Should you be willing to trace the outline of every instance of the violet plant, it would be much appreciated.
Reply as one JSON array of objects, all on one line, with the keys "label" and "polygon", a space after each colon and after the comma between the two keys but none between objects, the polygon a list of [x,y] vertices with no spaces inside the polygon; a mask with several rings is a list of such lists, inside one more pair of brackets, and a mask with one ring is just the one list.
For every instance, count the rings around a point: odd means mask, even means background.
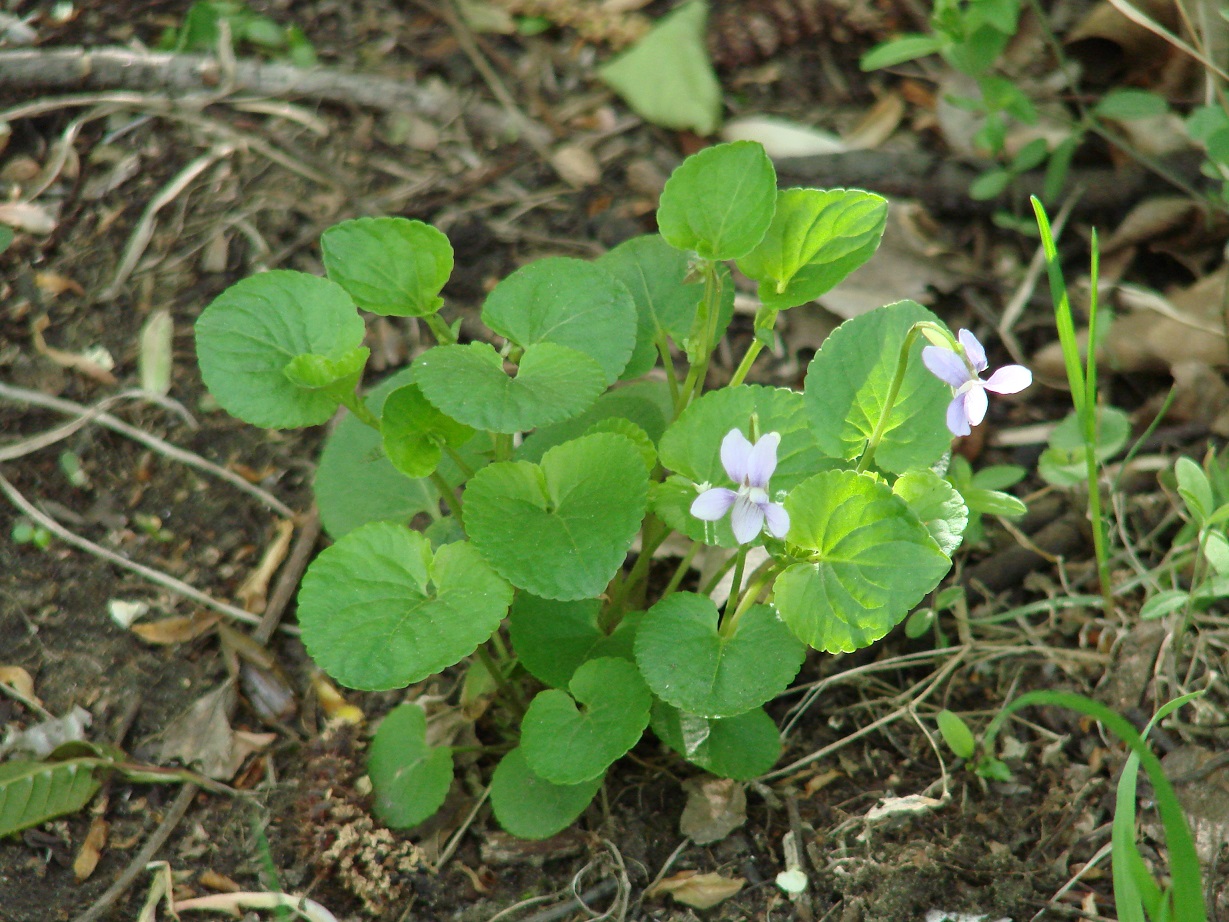
[{"label": "violet plant", "polygon": [[[863,190],[777,189],[775,170],[759,144],[738,142],[708,148],[682,162],[661,193],[657,234],[631,239],[595,261],[546,257],[516,271],[490,291],[480,314],[491,335],[466,343],[440,313],[454,258],[445,234],[426,224],[400,218],[360,218],[334,226],[321,238],[326,277],[276,270],[239,281],[207,307],[196,325],[203,380],[225,410],[257,426],[284,428],[322,424],[342,405],[350,411],[324,446],[314,488],[322,519],[334,542],[309,566],[297,602],[303,641],[317,665],[346,687],[374,690],[407,687],[460,665],[472,685],[497,687],[503,702],[480,732],[500,758],[490,779],[492,808],[501,825],[518,836],[545,837],[569,825],[595,796],[608,769],[649,731],[686,760],[717,775],[746,780],[767,772],[780,755],[780,734],[763,706],[791,685],[810,648],[833,653],[860,649],[882,638],[946,577],[971,514],[1023,507],[994,489],[963,497],[944,476],[952,434],[942,423],[955,387],[962,411],[948,422],[980,422],[984,389],[1008,391],[1027,384],[1022,368],[981,381],[985,357],[970,335],[958,339],[922,305],[903,300],[845,322],[822,344],[801,391],[743,383],[761,348],[773,341],[776,316],[824,294],[874,254],[883,233],[887,202]],[[453,751],[428,739],[423,709],[409,702],[389,713],[374,735],[369,764],[379,815],[392,826],[412,827],[439,809],[453,780]],[[363,313],[418,317],[437,340],[411,366],[362,396],[357,391],[367,358]],[[754,338],[728,386],[706,391],[711,356],[732,318],[732,263],[759,286]],[[701,548],[724,555],[733,586],[722,608],[688,566]],[[673,534],[691,543],[681,562],[656,553]],[[750,547],[763,546],[766,562],[744,574]]]}]

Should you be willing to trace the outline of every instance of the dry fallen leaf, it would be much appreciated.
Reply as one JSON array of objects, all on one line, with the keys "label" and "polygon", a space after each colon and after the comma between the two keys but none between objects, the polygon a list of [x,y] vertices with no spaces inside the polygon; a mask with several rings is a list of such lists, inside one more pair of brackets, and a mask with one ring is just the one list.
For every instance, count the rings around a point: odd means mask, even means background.
[{"label": "dry fallen leaf", "polygon": [[687,795],[687,801],[680,822],[680,831],[698,844],[709,844],[720,840],[746,822],[746,798],[744,785],[730,779],[714,778],[694,778],[683,782],[683,788]]},{"label": "dry fallen leaf", "polygon": [[251,750],[237,746],[227,714],[235,698],[234,681],[227,681],[216,689],[200,697],[185,711],[172,720],[164,730],[158,758],[159,763],[177,760],[187,766],[198,765],[201,772],[209,778],[225,781],[233,777]]},{"label": "dry fallen leaf", "polygon": [[48,317],[42,316],[32,323],[32,336],[36,351],[50,359],[58,365],[78,372],[100,383],[115,386],[119,380],[109,371],[114,366],[114,362],[104,350],[93,354],[80,354],[68,352],[48,346],[42,334],[49,324]]},{"label": "dry fallen leaf", "polygon": [[44,293],[50,296],[55,297],[67,291],[79,296],[84,295],[84,289],[77,281],[62,274],[45,272],[39,272],[34,275],[35,285]]},{"label": "dry fallen leaf", "polygon": [[0,683],[10,686],[31,703],[41,707],[43,702],[35,695],[33,679],[29,672],[20,666],[0,666]]},{"label": "dry fallen leaf", "polygon": [[356,724],[362,723],[364,719],[362,710],[346,701],[342,696],[323,674],[319,673],[312,678],[312,685],[315,691],[321,708],[327,718],[331,720],[338,720],[345,723]]},{"label": "dry fallen leaf", "polygon": [[294,528],[293,522],[289,520],[281,520],[276,524],[274,538],[266,548],[258,565],[248,576],[236,592],[236,596],[247,611],[255,613],[263,612],[267,599],[267,592],[269,583],[288,553]]},{"label": "dry fallen leaf", "polygon": [[0,224],[4,224],[19,230],[35,234],[46,235],[54,231],[57,223],[52,214],[44,207],[30,203],[15,203],[0,203]]},{"label": "dry fallen leaf", "polygon": [[670,895],[676,901],[697,909],[708,909],[739,892],[746,882],[743,878],[728,878],[715,873],[699,873],[695,871],[683,871],[659,882],[647,891],[646,896],[652,897]]},{"label": "dry fallen leaf", "polygon": [[84,881],[92,875],[101,857],[102,851],[105,847],[109,828],[108,822],[102,816],[95,816],[92,821],[90,827],[74,861],[73,866],[74,873],[78,881]]},{"label": "dry fallen leaf", "polygon": [[188,642],[213,629],[220,619],[220,615],[202,612],[197,612],[190,616],[175,616],[151,622],[132,624],[130,630],[147,643],[158,645],[170,645]]}]

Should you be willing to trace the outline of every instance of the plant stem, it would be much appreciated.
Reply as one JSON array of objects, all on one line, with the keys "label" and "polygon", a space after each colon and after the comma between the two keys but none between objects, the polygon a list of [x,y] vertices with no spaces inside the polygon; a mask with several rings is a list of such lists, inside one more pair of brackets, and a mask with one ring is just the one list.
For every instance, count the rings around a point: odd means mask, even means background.
[{"label": "plant stem", "polygon": [[449,444],[445,443],[442,447],[461,472],[466,480],[470,479],[474,474],[474,470],[469,466],[456,449]]},{"label": "plant stem", "polygon": [[738,621],[745,612],[756,603],[757,598],[772,578],[773,561],[769,560],[759,568],[755,572],[732,615],[728,614],[727,604],[727,615],[723,617],[719,626],[719,634],[724,638],[731,638],[737,630]]},{"label": "plant stem", "polygon": [[463,517],[462,500],[443,476],[437,469],[429,476],[452,516],[463,526]]},{"label": "plant stem", "polygon": [[377,431],[382,430],[380,421],[367,407],[365,401],[356,394],[352,393],[345,396],[341,402],[360,421]]},{"label": "plant stem", "polygon": [[713,348],[719,312],[718,307],[721,287],[715,263],[707,260],[704,264],[704,294],[700,303],[694,328],[699,330],[699,342],[688,342],[688,355],[690,366],[675,408],[675,420],[702,389]]},{"label": "plant stem", "polygon": [[608,602],[600,618],[600,626],[608,635],[621,622],[628,597],[632,589],[646,577],[652,562],[652,555],[669,534],[669,530],[654,515],[647,515],[642,529],[641,548],[631,570],[624,573],[610,594]]},{"label": "plant stem", "polygon": [[914,324],[906,335],[900,350],[896,369],[875,428],[868,440],[856,469],[858,473],[866,471],[873,459],[876,450],[886,432],[888,421],[903,382],[911,349],[920,331],[919,324]]},{"label": "plant stem", "polygon": [[665,372],[670,393],[672,406],[678,406],[680,396],[678,376],[670,349],[670,344],[664,331],[659,327],[656,331],[654,340]]},{"label": "plant stem", "polygon": [[662,591],[661,596],[663,598],[677,591],[701,545],[694,540],[679,564],[667,585]]},{"label": "plant stem", "polygon": [[763,347],[763,343],[756,337],[750,344],[739,365],[736,369],[729,383],[730,387],[738,386],[742,383]]},{"label": "plant stem", "polygon": [[457,343],[457,338],[453,333],[451,329],[437,313],[432,313],[421,318],[426,324],[437,341],[441,345],[451,345]]},{"label": "plant stem", "polygon": [[724,610],[723,620],[729,617],[732,612],[737,610],[742,583],[747,549],[746,545],[740,545],[736,557],[731,585]]},{"label": "plant stem", "polygon": [[523,717],[526,711],[526,706],[518,688],[508,681],[501,668],[484,644],[480,644],[475,651],[477,656],[494,680],[501,694],[505,699],[506,703],[514,710],[519,717]]},{"label": "plant stem", "polygon": [[1095,227],[1091,239],[1090,297],[1088,339],[1085,380],[1084,409],[1081,420],[1085,447],[1086,475],[1089,493],[1089,512],[1093,529],[1094,546],[1101,592],[1105,604],[1103,611],[1108,615],[1113,612],[1113,593],[1108,550],[1108,524],[1103,513],[1096,447],[1099,441],[1098,420],[1096,344],[1097,340],[1099,251]]}]

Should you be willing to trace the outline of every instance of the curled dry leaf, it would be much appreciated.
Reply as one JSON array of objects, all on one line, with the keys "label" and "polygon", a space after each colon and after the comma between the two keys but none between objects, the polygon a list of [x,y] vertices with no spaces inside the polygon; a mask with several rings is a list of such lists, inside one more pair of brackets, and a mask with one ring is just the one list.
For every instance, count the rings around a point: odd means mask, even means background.
[{"label": "curled dry leaf", "polygon": [[101,857],[102,851],[106,845],[109,828],[108,822],[102,816],[95,816],[92,821],[90,827],[74,861],[73,866],[74,873],[78,881],[84,881],[92,875]]},{"label": "curled dry leaf", "polygon": [[68,352],[48,346],[42,334],[51,322],[44,315],[33,322],[31,330],[35,348],[38,353],[45,356],[58,365],[78,372],[100,383],[114,386],[119,382],[109,370],[115,364],[104,350],[95,354],[80,354]]},{"label": "curled dry leaf", "polygon": [[351,724],[358,724],[363,722],[364,716],[361,709],[347,701],[322,673],[317,673],[311,681],[321,708],[327,718]]},{"label": "curled dry leaf", "polygon": [[202,612],[197,612],[189,616],[176,616],[149,622],[131,624],[130,630],[147,643],[158,645],[171,645],[183,643],[193,640],[214,628],[220,619],[220,615]]},{"label": "curled dry leaf", "polygon": [[33,678],[28,671],[19,666],[0,666],[0,683],[8,685],[29,702],[41,707],[42,703],[35,694]]},{"label": "curled dry leaf", "polygon": [[55,218],[47,208],[31,203],[10,202],[12,203],[0,203],[0,224],[5,224],[17,230],[40,235],[47,235],[55,230],[57,223]]},{"label": "curled dry leaf", "polygon": [[669,895],[676,901],[697,909],[708,909],[739,892],[746,882],[743,878],[728,878],[716,873],[699,873],[695,871],[683,871],[659,882],[647,891],[646,895],[650,897]]},{"label": "curled dry leaf", "polygon": [[266,606],[268,585],[288,553],[293,533],[293,521],[283,520],[276,525],[273,539],[266,548],[259,564],[248,576],[236,592],[236,596],[247,611],[257,613],[262,612]]},{"label": "curled dry leaf", "polygon": [[688,797],[680,822],[680,831],[698,844],[707,844],[719,841],[746,822],[746,798],[744,786],[732,779],[710,778],[691,778],[682,784]]}]

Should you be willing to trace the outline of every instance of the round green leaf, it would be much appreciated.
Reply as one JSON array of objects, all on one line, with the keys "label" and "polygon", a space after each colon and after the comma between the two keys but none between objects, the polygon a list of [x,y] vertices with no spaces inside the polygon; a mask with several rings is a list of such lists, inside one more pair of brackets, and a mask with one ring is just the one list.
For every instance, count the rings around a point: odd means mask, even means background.
[{"label": "round green leaf", "polygon": [[343,222],[325,231],[321,238],[322,257],[328,276],[347,290],[360,307],[376,314],[420,317],[435,313],[443,303],[439,294],[453,270],[453,251],[447,237],[437,229],[420,221],[396,217],[365,217]]},{"label": "round green leaf", "polygon": [[486,565],[479,554],[467,543],[444,544],[433,556],[427,538],[400,525],[378,521],[352,531],[318,556],[304,577],[298,599],[298,612],[304,645],[321,668],[347,687],[374,690],[402,687],[428,677],[464,658],[497,629],[511,602],[512,589]]},{"label": "round green leaf", "polygon": [[652,440],[644,430],[629,420],[620,418],[608,418],[594,422],[586,431],[585,434],[604,432],[620,435],[626,438],[635,445],[645,464],[647,471],[651,473],[656,466],[657,458],[656,450]]},{"label": "round green leaf", "polygon": [[609,419],[626,419],[645,431],[655,444],[660,438],[673,414],[673,406],[666,381],[645,380],[635,382],[609,390],[602,394],[588,410],[566,421],[540,428],[526,436],[513,455],[517,460],[539,461],[544,453],[551,448],[586,434],[594,423]]},{"label": "round green leaf", "polygon": [[[934,314],[913,301],[901,301],[845,321],[827,338],[808,367],[805,394],[807,411],[815,439],[822,450],[833,457],[852,459],[860,455],[878,423],[906,335],[914,323],[923,320],[938,322]],[[879,468],[896,473],[933,464],[949,448],[951,437],[943,423],[952,389],[927,370],[920,359],[925,338],[917,337],[909,356],[905,375],[874,459]]]},{"label": "round green leaf", "polygon": [[283,371],[289,380],[297,386],[306,389],[319,389],[330,388],[339,399],[347,393],[352,393],[356,387],[370,353],[368,347],[360,346],[332,355],[303,354],[296,356],[288,362]]},{"label": "round green leaf", "polygon": [[709,260],[737,259],[752,250],[764,236],[772,220],[777,194],[775,169],[759,143],[747,141],[736,141],[707,148],[687,158],[672,174],[662,191],[657,217],[660,234],[672,246],[683,251],[694,251],[702,258]]},{"label": "round green leaf", "polygon": [[859,190],[794,188],[779,191],[772,224],[758,246],[738,261],[738,269],[759,283],[759,297],[765,306],[779,310],[806,303],[827,292],[874,255],[883,234],[887,213],[887,201],[880,196]]},{"label": "round green leaf", "polygon": [[718,630],[719,613],[712,599],[685,591],[667,596],[647,611],[636,633],[635,657],[646,682],[657,697],[688,713],[708,717],[732,717],[759,706],[783,691],[797,673],[807,652],[769,605],[755,605],[743,612],[727,637]]},{"label": "round green leaf", "polygon": [[602,367],[606,385],[613,384],[624,370],[632,353],[636,338],[636,309],[630,293],[622,283],[599,265],[574,258],[554,257],[539,260],[521,268],[496,285],[485,300],[482,311],[483,322],[493,331],[524,348],[543,343],[553,343],[588,355]]},{"label": "round green leaf", "polygon": [[415,703],[405,703],[390,712],[380,724],[372,741],[368,758],[368,770],[375,793],[374,812],[379,819],[392,828],[405,829],[418,825],[435,813],[444,802],[453,778],[452,752],[446,747],[431,747],[426,740],[427,723],[423,709]]},{"label": "round green leaf", "polygon": [[794,488],[784,503],[791,520],[789,540],[795,557],[803,559],[787,568],[774,583],[774,603],[793,633],[807,644],[830,653],[854,651],[881,638],[949,572],[951,562],[903,500],[875,477],[850,471],[821,472]]},{"label": "round green leaf", "polygon": [[781,744],[776,724],[762,708],[755,708],[737,716],[723,719],[706,718],[685,713],[657,699],[654,703],[651,718],[651,728],[660,739],[690,762],[716,775],[737,780],[751,780],[769,771],[780,756]]},{"label": "round green leaf", "polygon": [[558,688],[566,687],[578,667],[588,660],[600,657],[617,657],[631,661],[635,630],[643,613],[629,613],[609,635],[599,627],[600,600],[594,598],[568,601],[547,600],[525,593],[519,593],[509,613],[509,626],[512,643],[519,660],[531,674],[546,684]]},{"label": "round green leaf", "polygon": [[894,493],[904,499],[914,514],[922,523],[945,555],[951,557],[959,546],[968,523],[969,512],[961,496],[949,482],[928,469],[907,472],[899,477],[892,487]]},{"label": "round green leaf", "polygon": [[503,360],[489,343],[474,342],[464,345],[436,346],[419,355],[414,364],[415,380],[428,400],[451,418],[478,429],[504,433],[513,433],[565,420],[589,408],[606,387],[605,375],[595,359],[570,347],[544,342],[526,348],[514,377],[504,372]]},{"label": "round green leaf", "polygon": [[573,785],[556,785],[535,774],[526,762],[522,747],[516,747],[502,758],[492,777],[490,798],[493,811],[501,826],[512,835],[527,839],[545,839],[563,830],[579,817],[601,786],[604,774]]},{"label": "round green leaf", "polygon": [[573,600],[598,596],[620,568],[645,515],[648,478],[642,458],[630,440],[615,434],[595,433],[547,450],[540,465],[517,461],[491,464],[470,479],[464,495],[466,527],[474,544],[495,570],[519,588],[548,599]]},{"label": "round green leaf", "polygon": [[339,357],[363,344],[364,325],[350,296],[341,287],[328,280],[298,272],[277,270],[243,279],[223,292],[203,311],[196,324],[196,350],[204,382],[220,405],[233,415],[249,423],[266,428],[292,428],[325,423],[337,409],[338,399],[330,393],[298,387],[285,375],[286,366],[300,354]]},{"label": "round green leaf", "polygon": [[587,661],[577,669],[568,686],[570,694],[550,688],[536,695],[523,718],[521,746],[530,770],[554,784],[577,784],[602,776],[606,768],[635,745],[648,725],[652,698],[635,665],[623,659],[604,657]]},{"label": "round green leaf", "polygon": [[442,446],[458,447],[474,436],[474,430],[451,419],[429,402],[415,384],[409,384],[396,390],[388,396],[382,408],[381,433],[385,453],[394,466],[408,477],[417,478],[427,477],[437,469],[442,456]]}]

